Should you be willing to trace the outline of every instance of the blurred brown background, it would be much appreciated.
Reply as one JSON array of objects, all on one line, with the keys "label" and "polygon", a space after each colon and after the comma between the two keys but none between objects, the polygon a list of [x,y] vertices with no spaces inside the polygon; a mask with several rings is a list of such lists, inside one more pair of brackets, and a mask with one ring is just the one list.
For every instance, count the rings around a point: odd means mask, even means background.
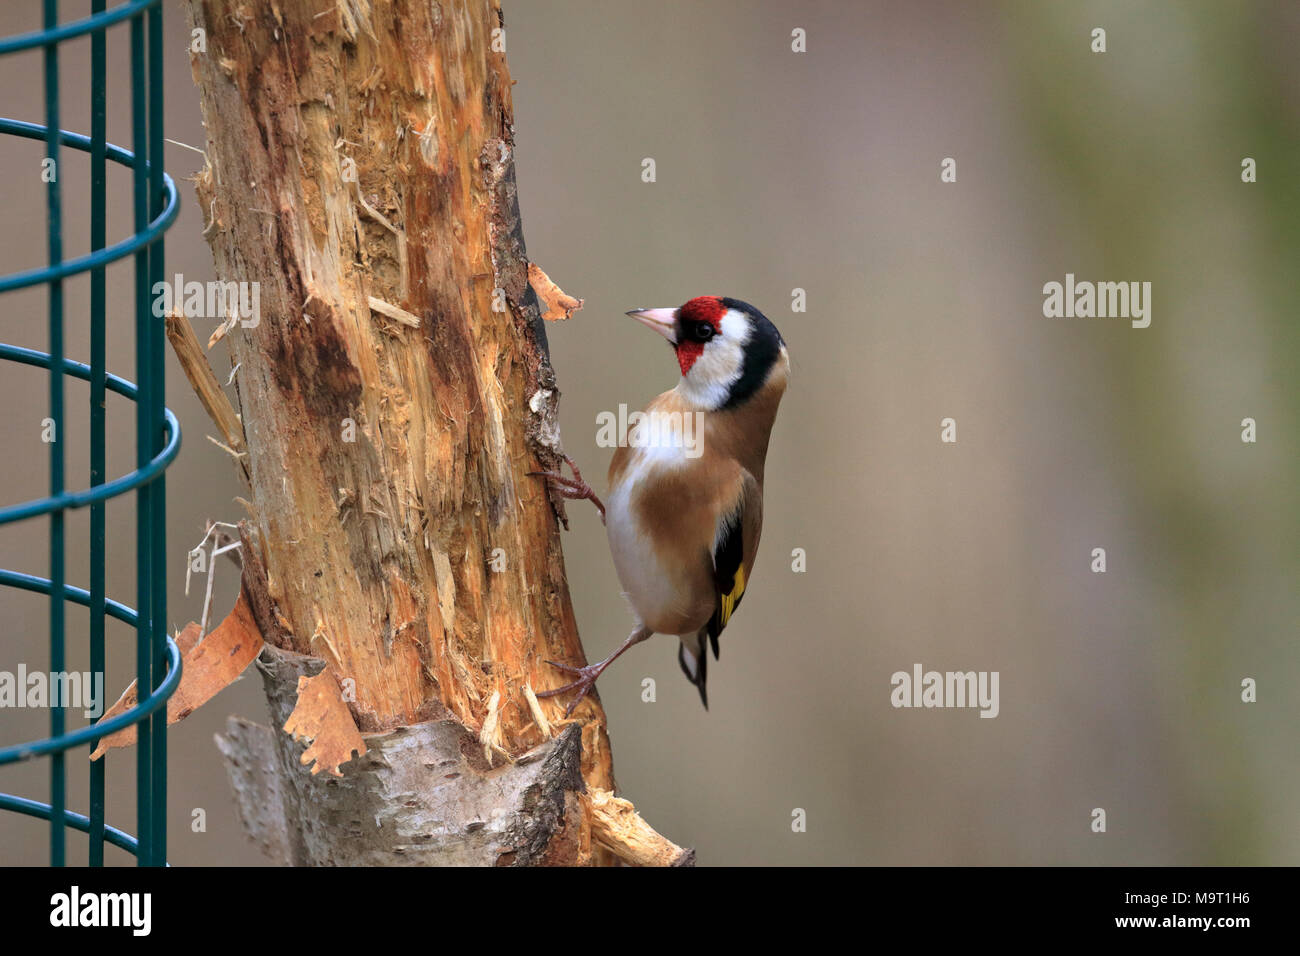
[{"label": "blurred brown background", "polygon": [[[676,381],[670,354],[621,313],[716,292],[758,304],[786,335],[795,368],[769,456],[765,537],[754,580],[710,671],[710,713],[678,672],[672,638],[660,637],[626,655],[601,681],[620,785],[650,822],[709,864],[1294,864],[1300,861],[1297,815],[1298,428],[1296,307],[1300,299],[1300,9],[1291,3],[540,3],[506,3],[508,57],[515,80],[518,173],[529,254],[586,308],[549,332],[561,389],[565,444],[600,490],[611,450],[595,446],[597,413],[643,403]],[[212,736],[231,713],[266,719],[258,679],[250,675],[170,732],[170,860],[179,865],[260,863],[240,830]],[[170,617],[177,626],[201,614],[202,583],[184,595],[184,560],[208,519],[237,520],[239,484],[171,356],[167,400],[182,421],[185,448],[169,474]],[[0,497],[7,504],[43,494],[46,480],[44,375],[0,365]],[[594,659],[623,639],[630,624],[595,511],[577,506],[565,556],[585,646]],[[39,144],[1,140],[0,272],[43,264],[45,230]],[[1002,712],[892,709],[890,675],[920,662],[929,670],[999,670]],[[1151,327],[1116,319],[1045,319],[1041,287],[1070,271],[1080,279],[1153,282]],[[167,0],[167,136],[203,145],[182,7]],[[185,208],[167,240],[168,272],[207,281],[213,270],[189,183],[201,157],[170,145],[167,168],[181,184]],[[0,670],[46,662],[46,600],[3,591]],[[0,59],[0,115],[42,121],[39,53]],[[133,499],[110,505],[109,593],[133,604]],[[110,270],[110,369],[133,378],[129,264]],[[45,292],[5,295],[0,340],[45,349]],[[63,46],[63,127],[88,132],[88,40]],[[45,524],[0,527],[0,567],[45,573]],[[0,864],[44,862],[47,828],[34,820],[0,815]],[[87,249],[86,162],[76,154],[63,163],[69,255]],[[110,140],[130,146],[125,31],[110,36]],[[109,823],[133,829],[134,755],[109,757]],[[85,483],[87,447],[84,385],[69,383],[69,484]],[[86,279],[68,284],[68,354],[88,355]],[[39,763],[0,768],[0,790],[47,799],[47,768]],[[132,676],[131,633],[110,622],[110,701]],[[45,712],[2,710],[0,743],[44,736]],[[109,409],[122,449],[110,457],[110,475],[131,469],[132,409],[119,399]],[[128,174],[113,173],[110,237],[130,232]],[[38,27],[38,3],[0,6],[0,34]],[[69,611],[70,665],[84,669],[85,611]],[[84,749],[71,758],[71,808],[85,811]],[[217,613],[233,605],[236,572],[218,568]],[[85,557],[73,543],[69,581],[85,583]],[[957,420],[958,444],[939,443],[942,418]],[[1244,677],[1259,680],[1259,703],[1240,702]],[[70,518],[69,541],[86,541],[88,517]],[[1106,808],[1108,833],[1089,832],[1092,808]],[[1107,549],[1108,573],[1089,571],[1092,548]],[[1257,419],[1259,443],[1240,441],[1242,418]],[[957,159],[957,183],[939,182],[944,157]],[[1258,161],[1258,184],[1240,181],[1245,156]],[[1090,52],[1092,28],[1107,30],[1107,53]],[[656,159],[657,183],[641,182],[642,158]],[[807,30],[807,53],[791,52],[792,29]],[[791,572],[792,549],[807,551],[807,573]],[[791,832],[793,809],[807,810],[807,833]],[[791,312],[792,289],[806,289],[807,312]],[[640,700],[645,677],[657,680],[657,703]],[[84,840],[72,834],[69,860],[84,860]],[[83,16],[90,4],[64,3],[64,17]],[[192,832],[194,809],[206,811],[206,832]]]}]

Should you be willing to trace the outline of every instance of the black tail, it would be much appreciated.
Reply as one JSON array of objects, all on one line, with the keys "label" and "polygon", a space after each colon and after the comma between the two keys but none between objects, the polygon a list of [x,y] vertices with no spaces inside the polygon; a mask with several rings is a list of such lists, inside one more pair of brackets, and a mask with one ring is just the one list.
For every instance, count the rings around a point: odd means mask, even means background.
[{"label": "black tail", "polygon": [[687,678],[698,690],[704,708],[708,711],[707,684],[707,650],[701,638],[697,643],[695,656],[697,671],[693,674],[689,664],[685,644],[679,644],[679,665],[683,673]]}]

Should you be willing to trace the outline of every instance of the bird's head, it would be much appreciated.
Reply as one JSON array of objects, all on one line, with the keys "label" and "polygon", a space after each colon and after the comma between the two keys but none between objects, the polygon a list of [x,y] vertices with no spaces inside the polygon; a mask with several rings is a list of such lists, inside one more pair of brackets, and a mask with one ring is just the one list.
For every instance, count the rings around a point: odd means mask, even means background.
[{"label": "bird's head", "polygon": [[702,408],[716,410],[735,407],[743,403],[765,383],[772,369],[785,355],[784,341],[775,326],[756,308],[737,299],[714,296],[701,296],[690,300],[678,308],[635,310],[626,313],[665,337],[674,349],[682,375],[679,390]]}]

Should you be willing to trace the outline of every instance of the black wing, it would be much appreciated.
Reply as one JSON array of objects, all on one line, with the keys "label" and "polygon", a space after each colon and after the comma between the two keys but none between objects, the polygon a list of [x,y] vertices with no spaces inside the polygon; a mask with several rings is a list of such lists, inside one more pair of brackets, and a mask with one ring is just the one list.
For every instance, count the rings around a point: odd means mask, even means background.
[{"label": "black wing", "polygon": [[719,655],[719,637],[745,594],[748,572],[746,553],[751,563],[755,555],[761,526],[762,503],[761,490],[754,478],[746,473],[737,505],[722,521],[717,532],[712,556],[715,602],[713,615],[698,634],[694,668],[688,663],[685,645],[679,651],[679,662],[684,674],[698,689],[702,702],[707,710],[707,660],[706,635],[716,660]]},{"label": "black wing", "polygon": [[716,598],[714,612],[707,626],[707,632],[716,660],[719,653],[718,638],[743,598],[746,585],[745,552],[743,507],[734,512],[723,521],[713,555],[715,592]]}]

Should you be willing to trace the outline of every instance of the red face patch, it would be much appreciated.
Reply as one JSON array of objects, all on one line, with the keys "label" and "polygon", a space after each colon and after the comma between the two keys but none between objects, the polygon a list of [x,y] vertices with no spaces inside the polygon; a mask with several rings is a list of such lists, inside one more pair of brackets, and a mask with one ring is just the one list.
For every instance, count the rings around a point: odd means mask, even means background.
[{"label": "red face patch", "polygon": [[702,322],[710,324],[716,332],[721,333],[720,323],[727,310],[719,296],[702,296],[691,299],[677,310],[677,323],[679,340],[675,348],[682,376],[687,375],[694,363],[703,354],[704,342],[692,338],[684,333],[691,325]]},{"label": "red face patch", "polygon": [[714,296],[701,296],[690,300],[678,309],[678,318],[689,321],[707,321],[717,329],[722,318],[727,311],[720,297]]},{"label": "red face patch", "polygon": [[676,345],[675,350],[682,376],[687,375],[694,363],[703,354],[704,343],[696,341],[686,341]]}]

